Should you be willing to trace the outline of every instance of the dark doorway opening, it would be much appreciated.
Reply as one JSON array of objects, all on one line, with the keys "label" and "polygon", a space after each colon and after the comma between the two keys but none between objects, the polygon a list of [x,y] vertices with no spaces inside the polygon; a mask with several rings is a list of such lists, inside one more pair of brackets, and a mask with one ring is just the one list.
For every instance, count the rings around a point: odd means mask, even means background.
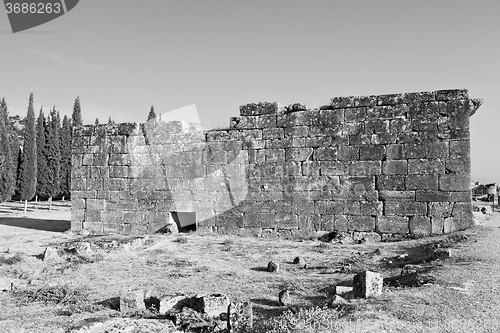
[{"label": "dark doorway opening", "polygon": [[196,212],[171,212],[171,216],[172,220],[176,223],[179,232],[185,232],[196,231]]}]

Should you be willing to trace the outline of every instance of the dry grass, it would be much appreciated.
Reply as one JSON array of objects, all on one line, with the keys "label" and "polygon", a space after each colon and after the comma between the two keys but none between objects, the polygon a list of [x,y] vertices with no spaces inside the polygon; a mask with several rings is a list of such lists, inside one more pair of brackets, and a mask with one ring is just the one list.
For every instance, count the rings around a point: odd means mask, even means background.
[{"label": "dry grass", "polygon": [[[428,246],[436,243],[462,251],[473,245],[476,238],[469,231],[467,240],[463,235],[426,238],[389,243],[342,245],[309,240],[264,239],[202,234],[172,235],[155,235],[145,247],[131,251],[100,251],[95,257],[75,256],[70,260],[49,264],[34,255],[0,253],[0,276],[17,278],[27,282],[35,278],[43,283],[38,288],[31,287],[0,296],[0,331],[64,332],[69,322],[85,316],[100,316],[104,310],[94,305],[105,300],[119,297],[121,290],[128,288],[158,291],[160,295],[224,293],[234,300],[251,300],[254,308],[255,327],[252,332],[331,332],[355,332],[353,323],[357,323],[357,332],[373,332],[385,330],[389,332],[427,332],[421,327],[412,326],[415,322],[435,319],[440,320],[451,318],[474,318],[481,315],[479,308],[476,312],[467,306],[466,300],[475,296],[467,295],[463,299],[458,291],[450,291],[449,286],[457,286],[466,271],[477,272],[485,261],[477,254],[466,253],[457,258],[429,263],[435,283],[418,288],[385,287],[383,296],[375,299],[354,299],[346,306],[325,306],[331,298],[336,284],[349,285],[355,273],[367,269],[381,272],[385,277],[398,275],[405,263],[418,260]],[[25,248],[27,252],[40,254],[49,238],[40,243],[35,229],[28,237],[16,238],[15,233],[8,239],[11,249]],[[289,288],[293,301],[292,307],[277,306],[278,292]],[[271,273],[264,270],[270,260],[280,263],[280,273]],[[309,266],[306,270],[298,267],[291,262],[298,256],[304,258]],[[397,256],[408,252],[409,258],[397,261]],[[52,241],[62,240],[59,233],[53,233]],[[119,314],[108,308],[104,316]],[[445,329],[436,329],[438,333],[453,332]],[[454,314],[458,307],[465,309]]]}]

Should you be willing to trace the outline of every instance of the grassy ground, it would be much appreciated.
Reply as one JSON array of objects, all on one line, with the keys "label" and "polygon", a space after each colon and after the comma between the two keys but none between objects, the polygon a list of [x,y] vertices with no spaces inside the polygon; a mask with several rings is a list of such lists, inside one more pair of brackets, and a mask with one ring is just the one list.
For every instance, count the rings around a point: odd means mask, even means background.
[{"label": "grassy ground", "polygon": [[[277,239],[244,238],[233,236],[195,234],[179,235],[154,235],[143,248],[132,251],[118,251],[102,252],[92,260],[78,260],[47,263],[39,259],[45,246],[78,238],[69,232],[69,203],[56,203],[52,212],[34,208],[25,216],[16,209],[22,207],[19,202],[0,206],[0,277],[15,278],[35,285],[17,292],[0,292],[0,332],[64,332],[75,323],[85,318],[99,316],[118,316],[118,312],[95,304],[105,300],[118,297],[122,289],[129,288],[152,290],[164,295],[210,293],[225,293],[232,299],[250,300],[254,305],[255,332],[498,332],[500,327],[498,316],[500,308],[499,291],[500,281],[500,212],[489,216],[477,215],[481,223],[476,228],[452,235],[391,243],[340,245],[311,240],[300,241]],[[386,277],[398,275],[402,265],[422,257],[425,247],[439,242],[441,246],[453,248],[452,259],[424,263],[433,279],[432,283],[413,288],[384,287],[383,296],[373,299],[353,299],[346,307],[322,307],[332,296],[334,286],[339,283],[349,285],[354,274],[365,269],[380,272]],[[278,305],[278,292],[285,288],[291,289],[293,305],[284,307]],[[270,259],[281,264],[280,273],[268,273],[265,268]],[[308,265],[307,269],[299,268],[291,262],[297,256],[303,257]],[[404,259],[396,259],[400,254],[410,254]]]}]

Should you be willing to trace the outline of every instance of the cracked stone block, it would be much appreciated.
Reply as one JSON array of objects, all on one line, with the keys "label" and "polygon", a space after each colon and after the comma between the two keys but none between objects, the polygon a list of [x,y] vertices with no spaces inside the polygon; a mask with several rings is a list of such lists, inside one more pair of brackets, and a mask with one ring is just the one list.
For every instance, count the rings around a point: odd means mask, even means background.
[{"label": "cracked stone block", "polygon": [[240,330],[249,329],[253,327],[253,313],[252,304],[246,300],[242,302],[231,302],[228,308],[228,318],[227,327],[230,333],[233,330]]},{"label": "cracked stone block", "polygon": [[368,271],[364,271],[354,276],[353,281],[353,293],[354,297],[365,298],[376,296],[382,295],[383,276],[379,273]]}]

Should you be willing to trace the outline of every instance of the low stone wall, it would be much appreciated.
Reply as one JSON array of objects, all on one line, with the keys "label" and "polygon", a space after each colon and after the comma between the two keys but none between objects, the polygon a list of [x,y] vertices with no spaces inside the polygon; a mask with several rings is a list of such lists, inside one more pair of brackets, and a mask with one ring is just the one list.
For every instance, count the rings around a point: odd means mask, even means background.
[{"label": "low stone wall", "polygon": [[72,210],[72,229],[78,231],[84,229],[97,233],[150,233],[160,230],[169,222],[171,212],[196,212],[197,228],[215,232],[262,236],[271,235],[286,236],[333,230],[351,232],[360,237],[367,232],[376,232],[384,238],[411,233],[428,235],[446,233],[473,226],[470,183],[470,153],[469,118],[482,102],[470,99],[467,90],[445,90],[441,91],[374,96],[333,98],[329,104],[316,109],[300,104],[282,106],[277,103],[248,104],[240,107],[240,116],[231,118],[230,128],[203,132],[199,124],[160,121],[143,124],[94,125],[75,128],[73,135]]}]

